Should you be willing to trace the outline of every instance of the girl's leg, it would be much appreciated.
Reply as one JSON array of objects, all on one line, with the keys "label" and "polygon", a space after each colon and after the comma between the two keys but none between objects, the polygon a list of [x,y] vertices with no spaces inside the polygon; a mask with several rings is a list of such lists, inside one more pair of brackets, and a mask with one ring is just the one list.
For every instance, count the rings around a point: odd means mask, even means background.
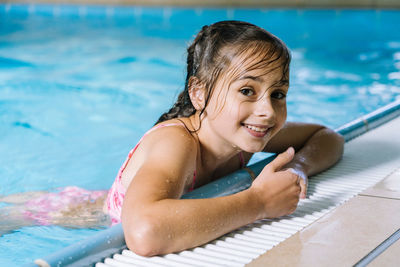
[{"label": "girl's leg", "polygon": [[105,194],[104,196],[100,197],[94,201],[89,201],[80,203],[67,208],[59,213],[54,215],[51,220],[51,223],[57,225],[64,227],[71,228],[103,228],[107,227],[111,225],[110,217],[104,213],[103,208],[104,203],[106,196]]},{"label": "girl's leg", "polygon": [[110,217],[103,212],[103,205],[107,195],[107,191],[102,192],[100,196],[96,196],[95,199],[83,200],[83,197],[87,196],[88,191],[79,188],[69,187],[58,193],[51,193],[42,191],[36,192],[31,192],[15,194],[0,198],[0,202],[8,203],[13,205],[0,208],[0,218],[5,218],[0,221],[0,234],[8,233],[12,231],[25,226],[44,225],[56,225],[69,228],[102,228],[110,226]]},{"label": "girl's leg", "polygon": [[10,233],[22,227],[35,225],[35,222],[24,216],[24,210],[23,206],[19,205],[11,205],[13,206],[8,206],[1,208],[0,209],[0,236]]},{"label": "girl's leg", "polygon": [[13,194],[5,196],[0,196],[0,202],[6,203],[11,205],[0,208],[0,236],[10,233],[22,227],[36,225],[35,221],[26,216],[25,215],[26,208],[24,204],[28,201],[32,199],[37,198],[47,193],[48,192],[42,191],[36,191],[32,192],[26,192]]},{"label": "girl's leg", "polygon": [[3,202],[11,204],[21,204],[25,203],[29,200],[40,197],[47,193],[46,191],[34,191],[30,192],[25,192],[13,194],[5,196],[0,196],[0,202]]}]

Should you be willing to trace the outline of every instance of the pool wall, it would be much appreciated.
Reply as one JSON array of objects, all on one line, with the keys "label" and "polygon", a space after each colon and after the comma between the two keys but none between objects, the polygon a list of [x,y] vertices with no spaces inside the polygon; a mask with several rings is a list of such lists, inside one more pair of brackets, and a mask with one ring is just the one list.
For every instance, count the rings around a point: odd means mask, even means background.
[{"label": "pool wall", "polygon": [[245,0],[247,1],[239,0],[0,0],[0,3],[27,3],[29,4],[42,3],[77,4],[85,4],[130,5],[159,6],[167,5],[172,6],[203,6],[246,7],[285,7],[308,8],[400,8],[400,1],[396,0]]}]

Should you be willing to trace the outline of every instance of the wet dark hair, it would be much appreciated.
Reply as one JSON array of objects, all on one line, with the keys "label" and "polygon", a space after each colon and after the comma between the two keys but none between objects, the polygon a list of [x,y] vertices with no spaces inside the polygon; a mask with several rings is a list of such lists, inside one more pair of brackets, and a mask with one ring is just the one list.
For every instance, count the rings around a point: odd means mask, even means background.
[{"label": "wet dark hair", "polygon": [[226,71],[233,59],[247,51],[251,50],[253,55],[261,56],[261,60],[246,69],[258,69],[265,68],[270,70],[283,67],[283,76],[288,80],[288,76],[290,60],[290,54],[288,49],[284,43],[279,39],[265,30],[255,25],[246,22],[238,21],[221,21],[208,26],[203,26],[191,45],[187,48],[187,73],[184,91],[180,93],[176,102],[169,111],[161,115],[156,124],[171,119],[191,116],[196,112],[189,95],[190,80],[192,76],[196,77],[205,87],[207,91],[205,105],[199,114],[202,114],[208,103],[216,82],[223,71]]}]

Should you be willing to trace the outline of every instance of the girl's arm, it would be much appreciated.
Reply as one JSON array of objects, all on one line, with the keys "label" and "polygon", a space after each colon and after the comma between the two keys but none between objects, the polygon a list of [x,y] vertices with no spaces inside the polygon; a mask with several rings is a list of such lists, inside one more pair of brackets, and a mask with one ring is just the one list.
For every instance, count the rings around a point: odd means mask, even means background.
[{"label": "girl's arm", "polygon": [[146,136],[141,145],[143,155],[146,159],[136,173],[126,193],[122,210],[122,221],[126,242],[129,248],[139,254],[147,256],[175,252],[203,244],[237,228],[261,218],[282,216],[294,211],[298,203],[300,188],[297,182],[297,176],[289,171],[277,171],[292,159],[294,152],[290,150],[282,154],[265,168],[250,188],[234,195],[208,199],[179,199],[183,192],[186,177],[192,177],[195,164],[197,149],[197,145],[188,132],[172,127],[166,127]]},{"label": "girl's arm", "polygon": [[330,129],[320,125],[314,124],[287,122],[278,134],[272,138],[263,151],[269,152],[280,153],[290,146],[295,147],[296,153],[292,161],[284,166],[284,168],[293,168],[305,181],[301,183],[302,187],[301,198],[305,198],[306,194],[306,187],[307,177],[318,173],[328,168],[337,162],[341,157],[343,153],[344,140],[342,136]]}]

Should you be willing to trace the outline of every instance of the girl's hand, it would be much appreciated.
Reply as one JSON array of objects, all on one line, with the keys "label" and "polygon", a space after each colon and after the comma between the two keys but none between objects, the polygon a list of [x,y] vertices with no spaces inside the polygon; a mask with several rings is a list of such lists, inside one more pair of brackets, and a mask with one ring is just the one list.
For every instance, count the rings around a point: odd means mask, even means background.
[{"label": "girl's hand", "polygon": [[[260,218],[271,218],[283,216],[294,212],[298,204],[300,193],[305,191],[305,183],[301,181],[301,177],[291,169],[281,170],[283,166],[284,166],[292,160],[294,155],[294,148],[289,148],[288,150],[278,155],[272,162],[265,166],[263,170],[254,181],[250,188],[253,192],[261,205],[261,210]],[[301,188],[301,183],[303,183],[303,191]]]},{"label": "girl's hand", "polygon": [[291,169],[302,178],[300,182],[301,190],[300,198],[305,198],[307,191],[308,177],[316,174],[328,168],[337,162],[341,157],[343,153],[344,140],[342,136],[330,129],[317,124],[286,122],[284,127],[270,140],[264,150],[266,152],[278,153],[286,148],[286,147],[291,146],[296,149],[296,154],[290,163],[283,166],[282,170],[287,169]]},{"label": "girl's hand", "polygon": [[289,168],[289,170],[293,172],[293,173],[301,178],[300,181],[300,185],[301,189],[300,196],[301,199],[305,199],[307,194],[308,178],[304,171],[301,170],[297,168]]}]

